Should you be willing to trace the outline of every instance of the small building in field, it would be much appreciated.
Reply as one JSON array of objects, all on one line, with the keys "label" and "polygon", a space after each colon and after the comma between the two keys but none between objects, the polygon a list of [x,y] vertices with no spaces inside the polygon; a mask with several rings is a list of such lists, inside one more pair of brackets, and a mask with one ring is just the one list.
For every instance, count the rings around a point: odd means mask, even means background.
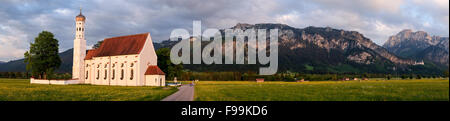
[{"label": "small building in field", "polygon": [[264,78],[259,78],[255,80],[257,81],[255,82],[257,82],[259,83],[264,82]]},{"label": "small building in field", "polygon": [[303,79],[299,80],[296,81],[298,82],[305,82],[305,80]]}]

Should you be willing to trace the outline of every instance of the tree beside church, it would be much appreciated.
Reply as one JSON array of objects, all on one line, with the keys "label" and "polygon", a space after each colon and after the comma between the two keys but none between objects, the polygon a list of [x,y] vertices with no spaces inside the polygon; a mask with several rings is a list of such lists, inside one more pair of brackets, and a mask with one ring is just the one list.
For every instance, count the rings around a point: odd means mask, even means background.
[{"label": "tree beside church", "polygon": [[25,59],[24,62],[28,64],[27,65],[26,67],[27,71],[31,71],[31,73],[34,78],[43,79],[49,79],[53,78],[49,75],[52,75],[55,70],[61,65],[61,60],[58,54],[59,50],[59,47],[58,40],[54,38],[54,36],[51,32],[45,31],[43,31],[35,38],[34,43],[30,43],[30,50],[25,52],[24,55]]}]

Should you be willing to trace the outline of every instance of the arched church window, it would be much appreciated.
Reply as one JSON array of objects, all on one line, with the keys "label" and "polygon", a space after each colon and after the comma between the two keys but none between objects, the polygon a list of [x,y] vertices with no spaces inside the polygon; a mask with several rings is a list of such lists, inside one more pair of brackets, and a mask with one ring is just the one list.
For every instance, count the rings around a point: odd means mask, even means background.
[{"label": "arched church window", "polygon": [[107,70],[105,69],[104,79],[106,80],[107,78]]},{"label": "arched church window", "polygon": [[100,74],[98,69],[96,78],[98,81],[99,77]]},{"label": "arched church window", "polygon": [[132,63],[131,62],[130,67],[133,67],[134,65],[134,63]]},{"label": "arched church window", "polygon": [[89,64],[86,64],[86,67],[89,67]]},{"label": "arched church window", "polygon": [[114,80],[115,76],[115,69],[113,69],[112,72],[112,80]]},{"label": "arched church window", "polygon": [[86,73],[85,79],[88,79],[88,76],[89,74],[87,70]]},{"label": "arched church window", "polygon": [[124,70],[122,68],[121,73],[120,81],[121,80],[123,80],[124,76]]},{"label": "arched church window", "polygon": [[84,28],[82,28],[82,31],[84,31]]},{"label": "arched church window", "polygon": [[112,67],[113,69],[115,66],[115,64],[113,64]]},{"label": "arched church window", "polygon": [[131,69],[130,76],[130,80],[133,80],[134,75],[133,74],[133,69]]},{"label": "arched church window", "polygon": [[106,65],[105,63],[104,68],[107,68],[107,64]]},{"label": "arched church window", "polygon": [[121,65],[122,69],[124,66],[123,62]]}]

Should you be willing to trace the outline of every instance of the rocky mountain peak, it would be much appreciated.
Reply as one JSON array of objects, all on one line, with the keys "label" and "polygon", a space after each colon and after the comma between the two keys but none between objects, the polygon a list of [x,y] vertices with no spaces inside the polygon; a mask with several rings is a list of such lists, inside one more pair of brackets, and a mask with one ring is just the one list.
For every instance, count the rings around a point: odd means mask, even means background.
[{"label": "rocky mountain peak", "polygon": [[249,29],[281,29],[279,30],[286,29],[293,29],[293,27],[287,26],[289,25],[274,23],[267,23],[253,24],[255,25],[244,23],[239,23],[237,24],[233,27],[230,29],[240,29],[244,30]]},{"label": "rocky mountain peak", "polygon": [[397,34],[396,37],[401,37],[399,38],[404,40],[406,39],[417,40],[421,40],[430,39],[430,37],[427,32],[421,31],[414,32],[410,29],[406,30],[405,30]]},{"label": "rocky mountain peak", "polygon": [[445,49],[445,51],[446,49],[448,53],[449,51],[449,37],[441,37],[440,40],[441,38],[441,42],[437,45]]},{"label": "rocky mountain peak", "polygon": [[249,28],[254,25],[251,24],[243,23],[238,23],[233,27],[231,28],[234,29],[244,29],[242,30],[247,29]]},{"label": "rocky mountain peak", "polygon": [[434,62],[435,64],[446,65],[448,66],[448,37],[433,36],[423,31],[417,31],[415,32],[409,29],[407,29],[402,31],[397,34],[390,37],[383,46],[389,51],[397,55],[409,58],[413,58],[417,60],[424,60]]},{"label": "rocky mountain peak", "polygon": [[413,32],[412,29],[405,29],[400,32],[398,32],[403,34],[406,33],[412,33]]},{"label": "rocky mountain peak", "polygon": [[422,31],[418,31],[414,32],[410,29],[406,29],[393,36],[390,36],[389,38],[383,46],[387,48],[390,48],[403,45],[402,43],[407,44],[407,43],[412,44],[419,45],[423,46],[420,48],[425,48],[429,46],[430,45],[435,45],[439,43],[441,39],[437,39],[436,36],[432,36],[430,35],[426,32]]}]

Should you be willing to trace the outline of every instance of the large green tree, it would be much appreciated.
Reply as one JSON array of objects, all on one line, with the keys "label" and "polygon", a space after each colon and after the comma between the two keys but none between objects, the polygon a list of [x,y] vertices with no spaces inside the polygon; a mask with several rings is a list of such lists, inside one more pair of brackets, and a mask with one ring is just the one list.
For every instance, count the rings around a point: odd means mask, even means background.
[{"label": "large green tree", "polygon": [[51,32],[45,31],[43,31],[35,38],[34,43],[30,43],[30,50],[25,52],[24,54],[25,58],[25,63],[27,63],[26,70],[32,72],[33,77],[41,79],[49,79],[55,70],[61,65],[61,60],[58,54],[59,48],[58,40],[54,38],[54,36]]},{"label": "large green tree", "polygon": [[157,50],[156,53],[158,57],[158,67],[160,67],[162,71],[166,73],[168,79],[174,79],[172,78],[177,77],[181,76],[181,74],[183,69],[183,65],[181,64],[176,65],[171,62],[170,57],[170,49],[168,48],[161,48]]}]

